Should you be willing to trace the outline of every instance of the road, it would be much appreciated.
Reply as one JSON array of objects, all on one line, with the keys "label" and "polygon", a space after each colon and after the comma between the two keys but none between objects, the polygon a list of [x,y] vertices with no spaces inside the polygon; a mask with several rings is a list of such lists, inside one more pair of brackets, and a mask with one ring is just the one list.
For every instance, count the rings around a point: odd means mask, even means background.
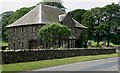
[{"label": "road", "polygon": [[114,58],[110,58],[97,60],[82,62],[81,62],[69,64],[57,66],[45,68],[34,70],[35,71],[118,71],[118,58],[116,57]]}]

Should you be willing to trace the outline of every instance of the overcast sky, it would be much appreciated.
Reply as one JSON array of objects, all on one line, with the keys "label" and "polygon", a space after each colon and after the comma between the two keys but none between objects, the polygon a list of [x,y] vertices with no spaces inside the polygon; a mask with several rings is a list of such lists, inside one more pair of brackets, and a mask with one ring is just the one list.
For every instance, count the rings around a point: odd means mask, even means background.
[{"label": "overcast sky", "polygon": [[[117,5],[120,0],[61,0],[63,1],[63,5],[67,8],[67,12],[72,10],[80,8],[78,9],[86,9],[86,10],[96,7],[102,7],[108,4],[115,3],[117,3]],[[42,0],[0,0],[0,15],[2,12],[9,11],[15,11],[20,8],[25,7],[30,7],[34,5],[35,5],[41,1]]]}]

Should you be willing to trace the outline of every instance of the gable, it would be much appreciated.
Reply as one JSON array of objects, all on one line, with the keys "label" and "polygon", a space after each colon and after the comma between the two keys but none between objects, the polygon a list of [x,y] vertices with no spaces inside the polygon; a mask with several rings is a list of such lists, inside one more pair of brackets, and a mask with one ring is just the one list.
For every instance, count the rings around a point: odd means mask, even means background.
[{"label": "gable", "polygon": [[72,18],[68,12],[64,18],[63,18],[61,22],[66,25],[72,29],[76,27],[75,26],[73,19],[72,21]]}]

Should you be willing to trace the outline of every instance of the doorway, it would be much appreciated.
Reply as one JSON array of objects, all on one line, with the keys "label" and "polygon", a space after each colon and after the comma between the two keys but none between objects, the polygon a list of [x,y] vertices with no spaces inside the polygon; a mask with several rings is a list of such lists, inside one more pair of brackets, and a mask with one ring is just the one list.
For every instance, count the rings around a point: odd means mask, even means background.
[{"label": "doorway", "polygon": [[29,43],[29,49],[37,49],[37,40],[30,40]]}]

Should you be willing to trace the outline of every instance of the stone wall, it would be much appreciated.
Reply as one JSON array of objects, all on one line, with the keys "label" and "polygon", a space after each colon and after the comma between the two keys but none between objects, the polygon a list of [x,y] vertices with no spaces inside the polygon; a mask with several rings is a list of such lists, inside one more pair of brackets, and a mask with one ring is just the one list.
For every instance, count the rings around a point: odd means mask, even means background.
[{"label": "stone wall", "polygon": [[24,51],[26,50],[20,51],[12,51],[6,52],[2,51],[1,54],[2,52],[2,62],[3,64],[14,63],[25,62],[34,61],[43,60],[52,59],[63,58],[67,57],[80,56],[93,55],[108,54],[116,53],[116,49],[73,49],[69,50],[30,50]]},{"label": "stone wall", "polygon": [[34,26],[25,26],[17,27],[9,28],[8,35],[8,42],[9,46],[8,44],[10,50],[11,49],[26,49],[27,48],[28,50],[29,46],[29,41],[32,40],[37,40],[39,44],[40,37],[39,39],[38,33],[38,29],[41,29],[39,28],[43,26],[39,25],[35,25],[34,23]]},{"label": "stone wall", "polygon": [[86,29],[78,28],[76,28],[75,35],[76,39],[80,39],[81,33],[84,33]]}]

